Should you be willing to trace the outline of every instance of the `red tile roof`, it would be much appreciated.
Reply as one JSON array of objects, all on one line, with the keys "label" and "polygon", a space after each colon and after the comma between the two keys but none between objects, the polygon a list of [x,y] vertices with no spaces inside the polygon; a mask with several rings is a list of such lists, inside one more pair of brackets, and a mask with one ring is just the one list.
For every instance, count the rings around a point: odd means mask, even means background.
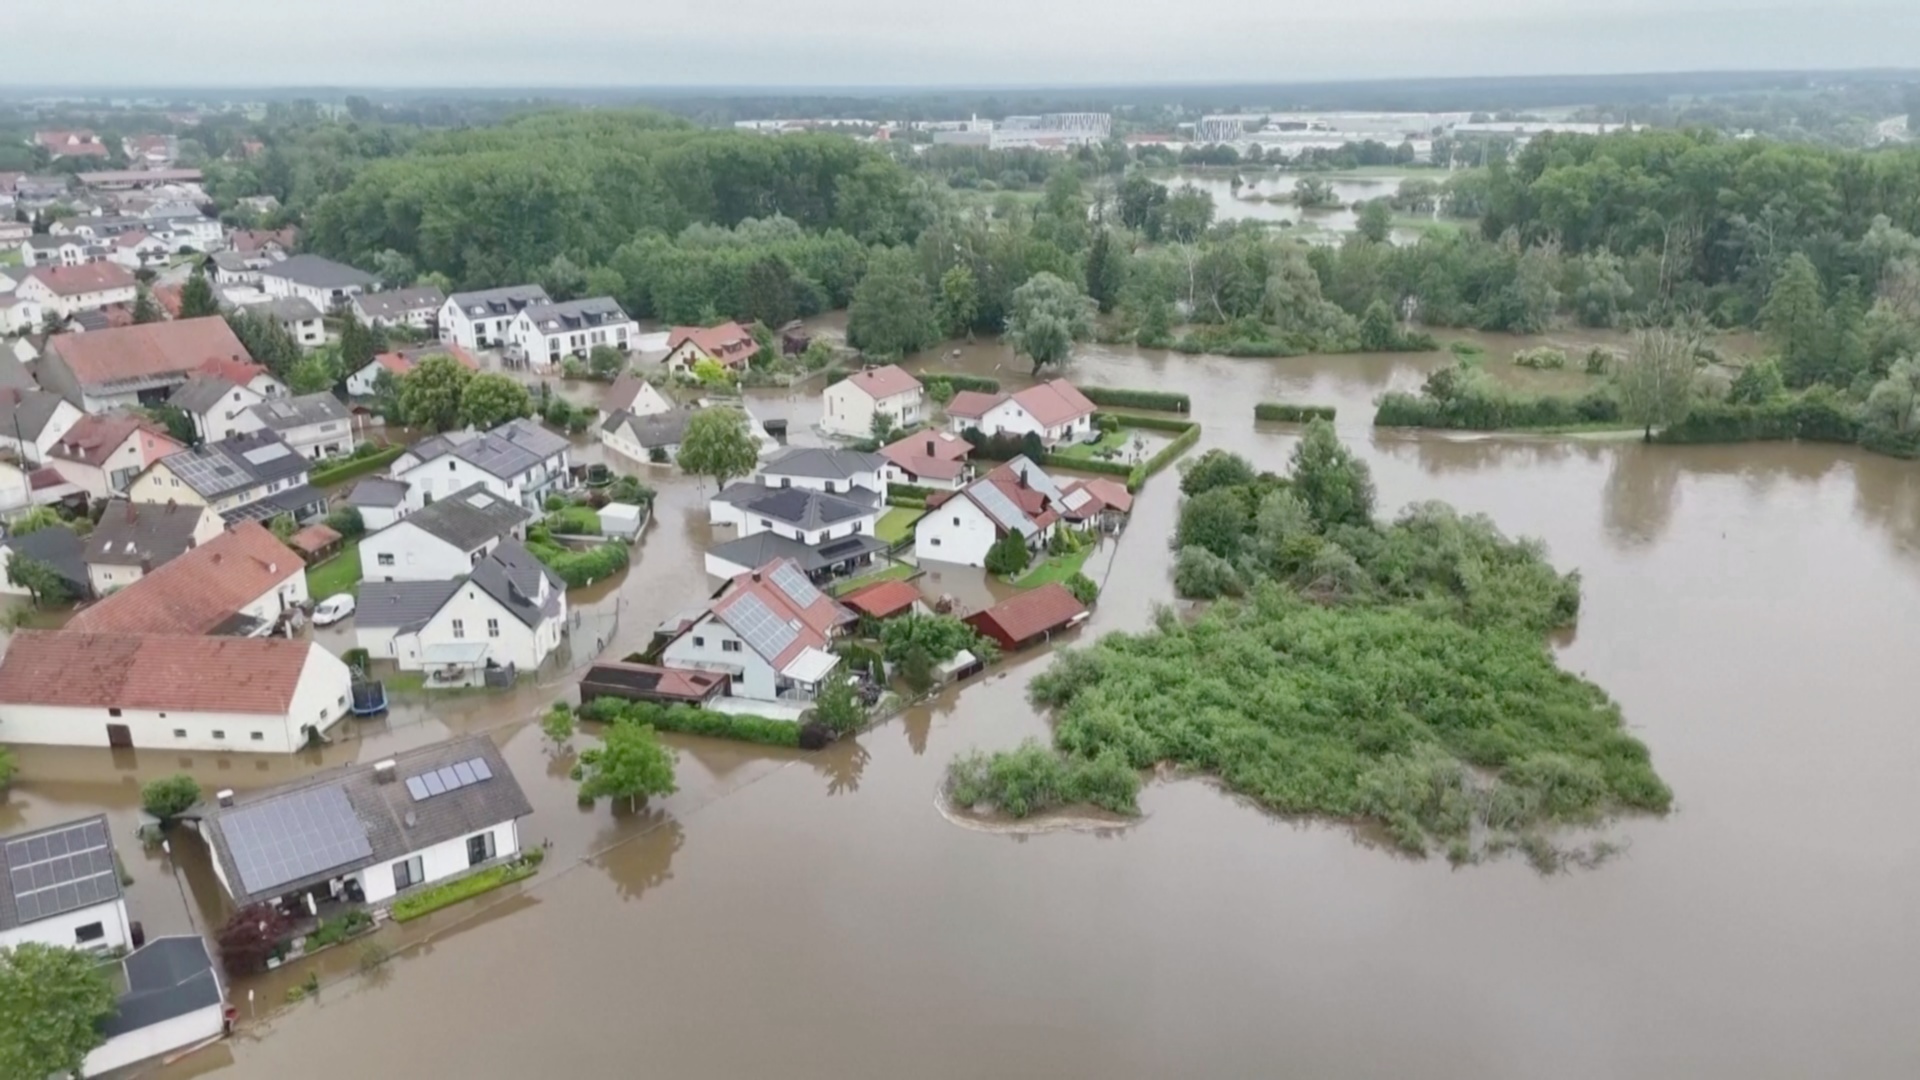
[{"label": "red tile roof", "polygon": [[166,312],[169,318],[176,319],[180,317],[182,298],[182,287],[171,285],[155,285],[150,288],[150,293],[155,302]]},{"label": "red tile roof", "polygon": [[51,451],[54,456],[98,467],[138,432],[144,430],[153,434],[164,434],[164,429],[144,418],[124,413],[86,414],[63,434]]},{"label": "red tile roof", "polygon": [[1054,582],[1024,591],[1009,599],[965,618],[965,622],[998,641],[1005,648],[1011,648],[1047,632],[1064,627],[1087,614],[1087,610],[1064,585]]},{"label": "red tile roof", "polygon": [[276,244],[285,250],[290,250],[294,247],[298,237],[298,230],[292,225],[279,230],[234,230],[229,237],[229,244],[233,251],[242,254],[252,254],[263,250],[270,244]]},{"label": "red tile roof", "polygon": [[17,631],[0,666],[0,703],[66,707],[210,711],[252,714],[283,714],[288,710],[313,644],[284,638],[232,638],[63,631]]},{"label": "red tile roof", "polygon": [[1124,513],[1130,513],[1133,503],[1133,496],[1123,483],[1108,477],[1096,477],[1071,483],[1065,490],[1069,492],[1077,489],[1086,491],[1105,507]]},{"label": "red tile roof", "polygon": [[[225,356],[210,356],[193,369],[195,372],[218,376],[237,386],[248,386],[254,379],[269,372],[263,365],[252,362],[250,358],[236,359]],[[247,356],[242,349],[242,357]]]},{"label": "red tile roof", "polygon": [[299,552],[310,555],[318,552],[342,539],[342,534],[325,524],[315,523],[296,532],[288,539],[288,546]]},{"label": "red tile roof", "polygon": [[113,238],[115,244],[122,248],[133,248],[150,239],[150,234],[143,230],[135,229],[119,234]]},{"label": "red tile roof", "polygon": [[690,340],[704,353],[724,366],[737,366],[747,363],[759,347],[750,331],[736,322],[729,321],[713,327],[676,326],[669,332],[668,349],[670,353]]},{"label": "red tile roof", "polygon": [[1060,515],[1051,507],[1047,494],[1021,482],[1023,478],[1007,464],[1003,463],[974,484],[988,483],[999,489],[1011,501],[1039,528],[1043,529],[1057,521]]},{"label": "red tile roof", "polygon": [[451,357],[463,366],[474,371],[480,371],[478,363],[464,348],[453,342],[401,349],[379,354],[374,357],[375,362],[397,377],[406,374],[429,356],[442,355]]},{"label": "red tile roof", "polygon": [[841,597],[842,603],[875,618],[884,619],[908,610],[921,599],[919,591],[909,583],[895,580],[876,583],[863,587]]},{"label": "red tile roof", "polygon": [[892,364],[853,373],[847,377],[846,382],[861,389],[876,401],[917,390],[922,386],[919,380],[896,365]]},{"label": "red tile roof", "polygon": [[1044,427],[1059,427],[1097,411],[1094,404],[1064,379],[1056,379],[1021,391],[1013,395],[1013,399]]},{"label": "red tile roof", "polygon": [[971,419],[980,419],[985,413],[1008,398],[1003,394],[990,394],[971,390],[957,392],[945,407],[948,415]]},{"label": "red tile roof", "polygon": [[201,368],[210,359],[232,359],[250,363],[252,358],[221,316],[150,323],[87,333],[55,335],[47,347],[68,365],[82,386],[161,376],[185,375]]},{"label": "red tile roof", "polygon": [[965,463],[973,448],[966,440],[949,432],[922,432],[907,436],[883,448],[880,453],[896,466],[916,477],[950,480],[962,475],[966,467]]},{"label": "red tile roof", "polygon": [[131,272],[115,263],[101,261],[74,266],[38,266],[28,272],[28,276],[40,281],[55,294],[61,296],[75,296],[118,289],[132,289],[137,283]]},{"label": "red tile roof", "polygon": [[779,559],[734,578],[711,609],[715,616],[732,625],[727,616],[745,595],[754,595],[781,621],[795,626],[797,632],[793,640],[776,657],[764,657],[777,669],[783,668],[808,647],[826,649],[833,629],[847,619],[843,608],[816,588],[812,602],[803,607],[774,582],[773,573],[785,564],[804,577],[797,563],[789,559]]},{"label": "red tile roof", "polygon": [[66,626],[73,631],[160,634],[206,634],[293,575],[305,572],[303,561],[257,522],[246,522],[168,562],[126,588],[78,612]]}]

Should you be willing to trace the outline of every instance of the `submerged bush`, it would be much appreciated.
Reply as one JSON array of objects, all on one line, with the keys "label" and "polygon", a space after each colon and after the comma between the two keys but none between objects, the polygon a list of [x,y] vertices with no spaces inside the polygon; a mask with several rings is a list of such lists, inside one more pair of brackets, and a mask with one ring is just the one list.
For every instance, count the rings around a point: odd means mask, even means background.
[{"label": "submerged bush", "polygon": [[1017,818],[1067,805],[1087,804],[1118,813],[1136,813],[1139,776],[1119,754],[1103,754],[1087,760],[1072,760],[1029,739],[1016,750],[987,755],[976,750],[953,761],[948,769],[947,790],[951,802],[962,808],[990,808]]}]

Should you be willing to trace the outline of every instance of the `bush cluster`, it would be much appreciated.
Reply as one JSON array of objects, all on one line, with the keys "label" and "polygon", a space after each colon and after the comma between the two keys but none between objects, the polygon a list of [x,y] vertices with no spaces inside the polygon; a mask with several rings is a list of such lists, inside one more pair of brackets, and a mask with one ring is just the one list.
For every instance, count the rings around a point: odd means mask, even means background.
[{"label": "bush cluster", "polygon": [[922,383],[939,382],[957,391],[972,391],[992,394],[1000,391],[1000,383],[992,378],[956,372],[926,372],[921,375]]},{"label": "bush cluster", "polygon": [[1519,393],[1496,382],[1471,362],[1434,372],[1418,394],[1394,391],[1381,396],[1374,420],[1376,426],[1441,428],[1485,431],[1561,427],[1622,422],[1619,402],[1609,390],[1601,387],[1578,396]]},{"label": "bush cluster", "polygon": [[356,446],[354,453],[346,458],[327,463],[310,471],[309,482],[316,487],[330,486],[339,482],[373,472],[389,464],[404,454],[407,448],[403,446],[375,447],[369,450],[372,444],[363,443]]},{"label": "bush cluster", "polygon": [[1103,754],[1088,760],[1068,759],[1029,739],[1016,750],[989,755],[976,750],[951,762],[946,779],[946,792],[951,803],[965,809],[987,808],[1018,818],[1066,805],[1088,804],[1117,813],[1136,814],[1140,775],[1117,753]]}]

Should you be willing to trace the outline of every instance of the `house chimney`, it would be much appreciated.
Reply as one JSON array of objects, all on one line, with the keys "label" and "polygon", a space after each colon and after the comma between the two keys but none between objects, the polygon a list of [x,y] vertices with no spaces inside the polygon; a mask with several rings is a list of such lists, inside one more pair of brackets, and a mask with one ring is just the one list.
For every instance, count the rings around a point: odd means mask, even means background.
[{"label": "house chimney", "polygon": [[375,782],[383,784],[394,781],[397,764],[394,759],[385,759],[375,763],[373,767]]},{"label": "house chimney", "polygon": [[226,808],[230,808],[234,806],[234,791],[231,789],[222,789],[216,793],[217,804],[221,807]]},{"label": "house chimney", "polygon": [[934,439],[929,438],[926,444],[928,457],[934,456],[936,452],[936,443]]}]

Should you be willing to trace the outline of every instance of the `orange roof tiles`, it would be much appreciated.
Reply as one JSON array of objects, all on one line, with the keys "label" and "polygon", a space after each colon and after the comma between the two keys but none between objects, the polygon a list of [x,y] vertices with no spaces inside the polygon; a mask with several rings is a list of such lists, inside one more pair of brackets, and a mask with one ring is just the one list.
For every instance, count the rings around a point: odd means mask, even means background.
[{"label": "orange roof tiles", "polygon": [[983,417],[989,410],[1007,399],[1005,395],[964,390],[956,392],[945,408],[949,416],[976,419]]},{"label": "orange roof tiles", "polygon": [[973,448],[966,440],[949,432],[929,432],[909,435],[881,449],[880,453],[896,466],[916,477],[950,480],[962,475],[966,467],[965,463]]},{"label": "orange roof tiles", "polygon": [[75,296],[118,289],[132,289],[137,283],[132,273],[116,263],[102,261],[73,266],[46,266],[36,267],[29,271],[28,276],[41,282],[55,294],[61,296]]},{"label": "orange roof tiles", "polygon": [[0,667],[0,703],[68,707],[211,711],[253,714],[281,714],[289,709],[312,643],[281,638],[228,638],[68,631],[21,630],[14,635]]},{"label": "orange roof tiles", "polygon": [[1053,582],[1025,591],[1007,600],[967,617],[963,621],[1010,649],[1050,631],[1064,627],[1087,614],[1087,610],[1063,584]]},{"label": "orange roof tiles", "polygon": [[[99,467],[131,437],[142,431],[164,437],[164,431],[151,421],[125,413],[86,414],[63,434],[51,450],[54,456]],[[181,448],[169,438],[174,450]]]},{"label": "orange roof tiles", "polygon": [[1065,379],[1055,379],[1013,394],[1013,400],[1029,413],[1045,428],[1059,427],[1096,411],[1096,406]]},{"label": "orange roof tiles", "polygon": [[304,562],[261,524],[249,521],[172,560],[127,587],[78,612],[67,624],[69,631],[205,635],[294,574],[304,573]]},{"label": "orange roof tiles", "polygon": [[251,358],[222,317],[208,317],[151,323],[86,333],[55,335],[47,345],[72,371],[81,385],[98,385],[124,380],[187,374],[202,367],[209,359],[236,360],[251,364]]},{"label": "orange roof tiles", "polygon": [[909,609],[921,599],[919,591],[907,582],[895,580],[881,582],[866,586],[847,594],[840,599],[842,603],[872,617],[882,619],[898,614]]},{"label": "orange roof tiles", "polygon": [[737,366],[747,363],[759,347],[750,331],[736,322],[731,321],[711,327],[676,326],[670,331],[668,345],[669,353],[689,341],[693,342],[700,350],[724,366]]},{"label": "orange roof tiles", "polygon": [[876,401],[920,389],[922,385],[919,380],[896,365],[891,365],[861,370],[850,375],[845,379],[848,383],[861,389]]}]

